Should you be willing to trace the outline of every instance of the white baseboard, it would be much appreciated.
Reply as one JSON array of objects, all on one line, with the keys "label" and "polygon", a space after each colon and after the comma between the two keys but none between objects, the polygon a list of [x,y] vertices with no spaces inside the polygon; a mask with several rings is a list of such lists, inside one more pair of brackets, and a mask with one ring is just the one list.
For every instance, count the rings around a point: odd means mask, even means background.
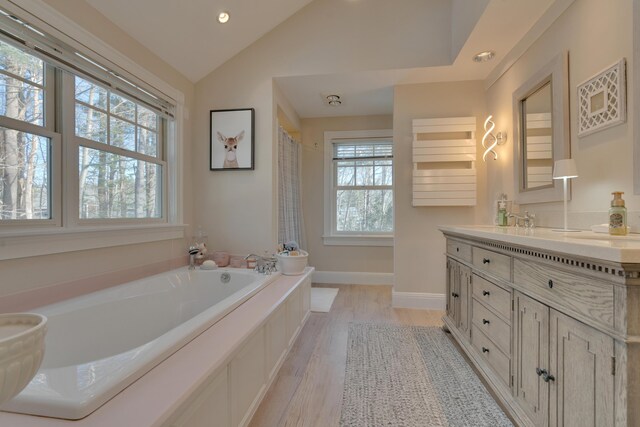
[{"label": "white baseboard", "polygon": [[392,306],[395,308],[408,308],[432,310],[445,310],[446,306],[446,295],[444,294],[425,293],[407,292],[400,292],[392,291]]},{"label": "white baseboard", "polygon": [[348,284],[371,285],[393,285],[394,279],[394,273],[350,272],[318,271],[317,270],[313,273],[312,282],[316,283],[337,284]]}]

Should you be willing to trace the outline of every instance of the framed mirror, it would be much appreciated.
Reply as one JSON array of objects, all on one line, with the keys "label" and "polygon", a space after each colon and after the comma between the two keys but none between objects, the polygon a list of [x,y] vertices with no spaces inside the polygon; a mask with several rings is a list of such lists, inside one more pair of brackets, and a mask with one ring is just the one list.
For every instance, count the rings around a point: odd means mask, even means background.
[{"label": "framed mirror", "polygon": [[569,116],[568,52],[559,55],[539,70],[513,93],[514,123],[514,178],[518,186],[515,201],[520,204],[559,201],[563,200],[562,183],[552,179],[554,161],[570,157]]}]

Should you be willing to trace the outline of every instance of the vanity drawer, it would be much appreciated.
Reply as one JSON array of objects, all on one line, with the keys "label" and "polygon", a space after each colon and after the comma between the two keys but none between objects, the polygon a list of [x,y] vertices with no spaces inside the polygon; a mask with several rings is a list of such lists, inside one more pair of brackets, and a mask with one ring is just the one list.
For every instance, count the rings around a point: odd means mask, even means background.
[{"label": "vanity drawer", "polygon": [[472,247],[472,262],[474,266],[480,270],[482,270],[509,281],[511,277],[511,257],[488,250],[476,247]]},{"label": "vanity drawer", "polygon": [[447,253],[468,262],[472,261],[471,245],[454,240],[447,239]]},{"label": "vanity drawer", "polygon": [[503,320],[486,307],[474,297],[472,304],[472,320],[475,326],[480,330],[495,344],[499,347],[501,351],[508,355],[511,354],[511,325]]},{"label": "vanity drawer", "polygon": [[544,265],[516,259],[514,263],[514,284],[524,287],[524,291],[534,296],[538,296],[561,306],[560,308],[567,308],[584,315],[605,325],[614,327],[614,290],[612,285],[604,284],[596,279],[584,277],[575,274],[569,273]]},{"label": "vanity drawer", "polygon": [[510,368],[511,367],[510,358],[505,355],[474,323],[472,326],[472,344],[480,354],[494,370],[498,377],[503,381],[506,386],[510,387],[510,377],[511,373]]},{"label": "vanity drawer", "polygon": [[506,319],[511,319],[511,292],[504,289],[474,274],[472,280],[473,297],[495,310],[495,311]]}]

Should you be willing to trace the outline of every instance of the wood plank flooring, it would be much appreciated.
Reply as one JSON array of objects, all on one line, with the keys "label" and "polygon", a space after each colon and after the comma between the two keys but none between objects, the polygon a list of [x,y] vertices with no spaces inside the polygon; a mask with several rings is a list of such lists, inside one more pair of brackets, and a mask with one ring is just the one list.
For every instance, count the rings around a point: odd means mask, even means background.
[{"label": "wood plank flooring", "polygon": [[254,416],[249,427],[309,426],[326,427],[338,426],[340,418],[346,359],[348,328],[350,322],[380,322],[403,325],[437,326],[442,324],[441,319],[445,312],[407,309],[395,309],[391,307],[391,286],[323,285],[314,284],[313,287],[336,287],[340,290],[329,313],[312,313],[294,346]]}]

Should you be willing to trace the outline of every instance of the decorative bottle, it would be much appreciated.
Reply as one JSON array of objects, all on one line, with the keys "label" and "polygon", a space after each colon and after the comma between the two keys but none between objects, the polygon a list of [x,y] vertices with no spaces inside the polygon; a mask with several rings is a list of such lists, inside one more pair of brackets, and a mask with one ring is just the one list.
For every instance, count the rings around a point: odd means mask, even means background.
[{"label": "decorative bottle", "polygon": [[625,202],[622,198],[623,192],[613,192],[614,199],[611,202],[611,207],[609,211],[609,235],[627,235],[627,210],[625,206]]}]

